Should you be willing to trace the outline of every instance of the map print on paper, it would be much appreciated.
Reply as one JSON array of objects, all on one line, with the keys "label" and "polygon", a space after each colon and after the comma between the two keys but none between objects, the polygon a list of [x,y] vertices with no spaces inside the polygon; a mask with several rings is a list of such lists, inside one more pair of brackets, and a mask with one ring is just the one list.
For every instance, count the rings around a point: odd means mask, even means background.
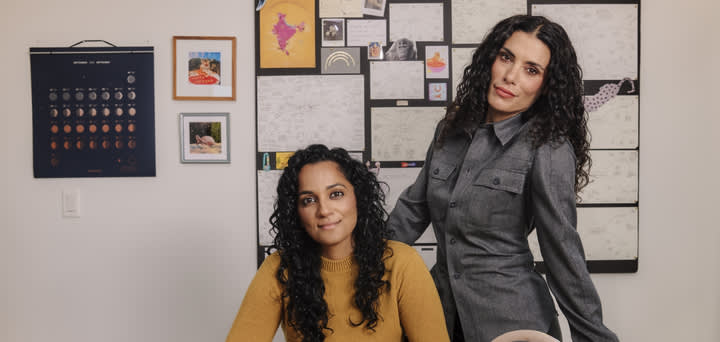
[{"label": "map print on paper", "polygon": [[[532,5],[532,14],[545,16],[563,26],[574,46],[585,80],[618,80],[628,77],[632,79],[638,79],[638,55],[639,51],[638,20],[639,12],[637,4],[554,4]],[[589,21],[594,24],[588,26]]]},{"label": "map print on paper", "polygon": [[302,22],[296,26],[290,25],[286,22],[286,14],[278,13],[278,22],[274,26],[272,32],[276,36],[277,42],[280,48],[286,55],[290,55],[286,48],[290,39],[298,32],[303,32],[305,28],[304,22]]},{"label": "map print on paper", "polygon": [[592,133],[591,149],[636,149],[639,145],[639,96],[635,95],[625,96],[616,96],[595,111],[589,114],[588,123],[589,128]]},{"label": "map print on paper", "polygon": [[[638,207],[596,207],[592,208],[577,208],[577,230],[583,243],[587,260],[630,260],[638,258]],[[537,238],[537,229],[528,236],[529,245],[535,261],[543,261]]]},{"label": "map print on paper", "polygon": [[291,75],[287,76],[265,76],[257,77],[257,93],[264,95],[257,100],[258,121],[257,126],[259,132],[257,142],[259,151],[294,151],[314,143],[323,143],[328,146],[341,147],[353,151],[362,151],[364,147],[365,123],[363,102],[364,96],[364,77],[360,75]]},{"label": "map print on paper", "polygon": [[315,0],[274,0],[266,3],[259,12],[259,50],[260,68],[316,68],[316,31]]}]

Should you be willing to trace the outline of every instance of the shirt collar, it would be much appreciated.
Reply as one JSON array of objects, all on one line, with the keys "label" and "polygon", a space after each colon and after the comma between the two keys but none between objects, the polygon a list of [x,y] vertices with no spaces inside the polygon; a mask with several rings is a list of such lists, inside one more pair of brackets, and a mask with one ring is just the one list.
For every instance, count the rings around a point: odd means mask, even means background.
[{"label": "shirt collar", "polygon": [[494,133],[500,142],[504,146],[508,142],[516,135],[520,132],[526,121],[524,118],[524,113],[521,113],[510,118],[503,120],[499,122],[490,124],[492,127]]}]

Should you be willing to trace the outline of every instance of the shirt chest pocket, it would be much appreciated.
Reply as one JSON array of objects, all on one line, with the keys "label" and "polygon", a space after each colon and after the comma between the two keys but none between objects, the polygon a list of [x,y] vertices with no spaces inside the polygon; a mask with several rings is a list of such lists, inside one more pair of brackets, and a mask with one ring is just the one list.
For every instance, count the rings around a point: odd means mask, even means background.
[{"label": "shirt chest pocket", "polygon": [[524,173],[502,169],[489,168],[481,171],[476,177],[473,182],[473,189],[474,195],[472,199],[475,208],[483,208],[481,210],[488,220],[492,221],[510,219],[515,219],[522,213],[524,204],[522,194],[524,189],[526,174]]},{"label": "shirt chest pocket", "polygon": [[448,179],[455,169],[455,166],[443,163],[434,163],[431,168],[430,173],[430,177],[435,180],[443,182],[448,180]]},{"label": "shirt chest pocket", "polygon": [[481,186],[492,189],[504,191],[515,194],[522,194],[525,180],[525,174],[519,172],[500,169],[495,169],[491,168],[482,170],[474,180],[473,184],[477,186]]}]

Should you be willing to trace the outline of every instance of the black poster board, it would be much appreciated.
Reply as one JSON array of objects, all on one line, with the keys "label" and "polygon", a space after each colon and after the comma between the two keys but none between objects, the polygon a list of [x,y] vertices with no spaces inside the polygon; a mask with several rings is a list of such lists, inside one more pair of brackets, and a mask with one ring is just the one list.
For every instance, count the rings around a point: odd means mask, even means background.
[{"label": "black poster board", "polygon": [[61,48],[30,48],[33,115],[33,157],[35,178],[95,177],[134,177],[155,176],[154,81],[154,56],[153,47],[65,47]]}]

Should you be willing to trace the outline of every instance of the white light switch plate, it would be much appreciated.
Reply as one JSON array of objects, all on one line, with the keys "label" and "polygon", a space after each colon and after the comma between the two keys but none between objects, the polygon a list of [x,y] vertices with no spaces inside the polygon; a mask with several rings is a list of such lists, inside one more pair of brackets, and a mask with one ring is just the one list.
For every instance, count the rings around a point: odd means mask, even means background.
[{"label": "white light switch plate", "polygon": [[77,190],[63,190],[62,197],[62,208],[64,217],[80,217],[79,202],[79,195]]}]

